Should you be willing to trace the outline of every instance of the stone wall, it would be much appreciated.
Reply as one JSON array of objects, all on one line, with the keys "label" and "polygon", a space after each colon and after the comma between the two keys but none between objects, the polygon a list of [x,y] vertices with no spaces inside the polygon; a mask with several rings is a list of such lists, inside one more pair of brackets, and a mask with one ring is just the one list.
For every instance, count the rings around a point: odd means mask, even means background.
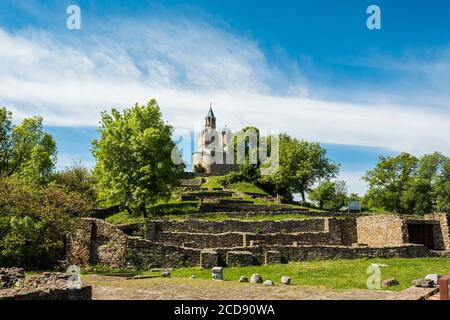
[{"label": "stone wall", "polygon": [[[217,254],[217,261],[220,266],[227,266],[226,259],[227,252],[232,251],[236,252],[239,251],[252,252],[254,263],[260,265],[270,263],[272,258],[267,258],[275,256],[277,260],[282,263],[303,261],[310,260],[352,259],[361,258],[384,258],[401,257],[405,258],[422,257],[433,257],[435,254],[422,245],[406,244],[398,246],[384,247],[345,246],[321,245],[276,246],[266,246],[266,245],[242,248],[219,248],[216,250]],[[275,252],[280,252],[278,256]]]},{"label": "stone wall", "polygon": [[255,241],[268,245],[291,245],[295,242],[299,244],[339,244],[336,239],[330,238],[330,234],[327,232],[306,232],[302,233],[284,233],[262,234],[245,234],[245,246],[249,246],[251,241]]},{"label": "stone wall", "polygon": [[93,264],[105,265],[115,268],[124,268],[130,266],[134,266],[138,268],[147,268],[168,266],[175,267],[199,265],[200,259],[200,251],[177,246],[163,245],[137,237],[128,236],[113,225],[102,220],[91,218],[85,218],[80,221],[77,229],[69,238],[67,249],[67,263],[82,266]]},{"label": "stone wall", "polygon": [[408,242],[407,226],[404,220],[398,216],[390,215],[372,215],[374,216],[360,217],[356,219],[357,235],[358,244],[365,244],[369,246],[379,247],[382,246],[394,246],[401,245]]},{"label": "stone wall", "polygon": [[69,238],[66,256],[70,264],[79,265],[97,264],[108,265],[114,267],[122,267],[125,263],[127,240],[128,236],[113,225],[105,222],[104,220],[92,218],[88,218],[79,220],[79,225],[75,231]]},{"label": "stone wall", "polygon": [[325,218],[317,218],[315,219],[302,219],[294,220],[272,221],[265,220],[259,221],[228,220],[222,221],[192,220],[177,221],[167,220],[150,220],[146,222],[146,239],[153,240],[157,238],[152,232],[178,232],[201,233],[224,233],[228,232],[265,233],[273,233],[280,232],[287,233],[310,232],[325,231]]},{"label": "stone wall", "polygon": [[91,300],[92,296],[92,287],[82,285],[78,288],[69,288],[66,281],[70,275],[58,273],[49,273],[47,272],[40,276],[25,277],[24,269],[12,268],[2,268],[0,271],[0,276],[4,277],[8,276],[10,279],[9,285],[0,290],[0,300]]},{"label": "stone wall", "polygon": [[[376,216],[380,221],[368,219],[373,217],[359,218],[355,220],[341,219],[330,219],[279,221],[265,221],[258,225],[266,231],[277,230],[305,230],[323,227],[323,231],[292,233],[267,233],[263,234],[232,232],[218,234],[163,231],[151,233],[157,238],[150,240],[126,235],[113,225],[99,219],[87,218],[81,220],[78,229],[69,239],[67,256],[69,264],[85,265],[90,264],[99,264],[117,268],[134,267],[141,269],[148,269],[156,267],[179,267],[200,266],[208,268],[214,265],[241,265],[246,263],[259,264],[318,259],[346,259],[370,257],[412,257],[433,256],[434,254],[422,245],[404,244],[405,238],[404,230],[405,220],[394,216]],[[169,222],[162,227],[171,230],[187,227],[193,230],[213,228],[215,230],[225,230],[235,224],[235,221],[227,223],[190,221],[191,222]],[[244,222],[240,228],[250,228],[252,222]],[[339,245],[354,243],[357,237],[360,246]],[[149,222],[149,228],[157,229],[157,224]],[[204,250],[205,246],[213,249]]]},{"label": "stone wall", "polygon": [[173,232],[158,232],[157,234],[156,241],[165,245],[173,245],[189,247],[196,248],[208,248],[225,247],[244,246],[245,235],[244,233],[232,232],[223,233],[219,234],[201,233]]},{"label": "stone wall", "polygon": [[449,227],[450,215],[445,213],[433,213],[435,214],[431,214],[425,215],[425,219],[430,220],[438,221],[439,223],[440,228],[435,230],[436,234],[440,238],[442,242],[441,247],[445,250],[450,251],[450,231]]}]

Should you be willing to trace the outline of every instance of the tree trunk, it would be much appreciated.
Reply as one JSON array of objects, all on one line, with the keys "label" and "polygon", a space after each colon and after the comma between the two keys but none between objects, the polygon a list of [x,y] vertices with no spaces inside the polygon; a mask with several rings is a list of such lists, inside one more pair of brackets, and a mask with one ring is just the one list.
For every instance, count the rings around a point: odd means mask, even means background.
[{"label": "tree trunk", "polygon": [[146,219],[148,218],[148,215],[145,204],[140,204],[139,207],[140,211],[142,214],[145,220]]},{"label": "tree trunk", "polygon": [[306,200],[305,191],[301,191],[301,194],[302,200],[305,204]]}]

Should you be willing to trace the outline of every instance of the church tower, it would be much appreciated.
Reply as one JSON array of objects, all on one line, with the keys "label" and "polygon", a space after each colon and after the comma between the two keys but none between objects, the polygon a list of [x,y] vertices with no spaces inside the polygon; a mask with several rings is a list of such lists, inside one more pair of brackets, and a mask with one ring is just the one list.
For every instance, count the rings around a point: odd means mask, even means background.
[{"label": "church tower", "polygon": [[205,127],[208,128],[215,129],[216,127],[216,119],[212,109],[212,104],[210,104],[210,108],[207,115],[205,119]]},{"label": "church tower", "polygon": [[193,158],[193,171],[197,167],[202,167],[207,173],[214,174],[223,174],[238,169],[237,165],[226,163],[226,146],[232,141],[232,133],[226,126],[223,130],[216,131],[216,118],[212,109],[212,104],[210,104],[209,110],[205,118],[205,126],[198,136],[198,150],[192,154]]}]

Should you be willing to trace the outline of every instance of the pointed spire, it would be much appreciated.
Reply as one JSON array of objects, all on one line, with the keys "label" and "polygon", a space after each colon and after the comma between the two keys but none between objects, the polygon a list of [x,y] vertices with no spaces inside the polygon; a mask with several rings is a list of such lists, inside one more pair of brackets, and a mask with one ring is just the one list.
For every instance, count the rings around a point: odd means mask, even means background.
[{"label": "pointed spire", "polygon": [[215,116],[212,109],[212,103],[210,103],[210,108],[208,112],[207,117],[208,119],[208,117],[215,118]]}]

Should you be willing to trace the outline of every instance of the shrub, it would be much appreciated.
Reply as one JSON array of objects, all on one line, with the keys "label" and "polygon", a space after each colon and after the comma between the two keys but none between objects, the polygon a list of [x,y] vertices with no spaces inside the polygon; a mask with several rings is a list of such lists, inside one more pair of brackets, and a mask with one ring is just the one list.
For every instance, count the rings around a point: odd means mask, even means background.
[{"label": "shrub", "polygon": [[0,178],[0,266],[20,266],[28,269],[45,268],[50,267],[53,261],[63,257],[65,236],[70,230],[75,217],[79,217],[87,208],[87,204],[78,193],[70,192],[59,186],[54,185],[44,186],[12,178]]}]

